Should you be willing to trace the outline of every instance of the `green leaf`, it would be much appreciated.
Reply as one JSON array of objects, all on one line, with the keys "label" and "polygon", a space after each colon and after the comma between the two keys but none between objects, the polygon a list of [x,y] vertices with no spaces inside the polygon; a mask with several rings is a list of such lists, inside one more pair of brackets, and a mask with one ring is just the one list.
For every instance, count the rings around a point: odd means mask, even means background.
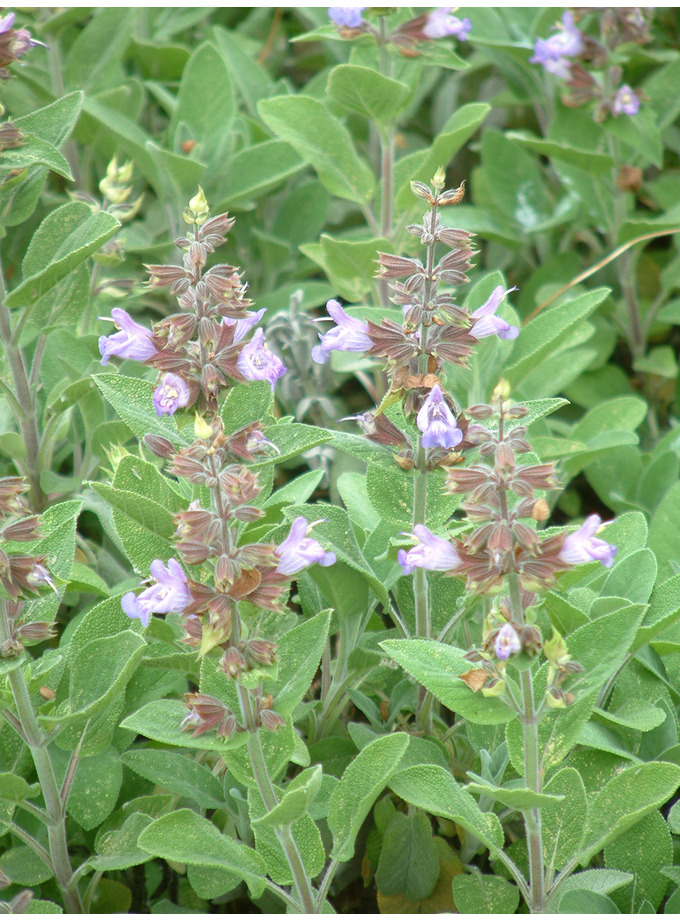
[{"label": "green leaf", "polygon": [[481,125],[491,110],[491,106],[482,102],[467,104],[457,108],[447,120],[429,148],[417,151],[402,158],[395,164],[394,184],[397,191],[395,202],[399,209],[417,207],[420,203],[411,192],[410,183],[413,179],[428,184],[440,166],[446,168],[456,154]]},{"label": "green leaf", "polygon": [[28,135],[20,148],[3,150],[2,165],[3,170],[21,169],[33,166],[43,166],[73,182],[73,179],[68,162],[62,154],[53,145],[37,136]]},{"label": "green leaf", "polygon": [[[84,830],[89,831],[99,826],[113,811],[122,785],[123,773],[119,752],[115,748],[111,747],[101,753],[88,757],[81,757],[72,784],[67,804],[67,812]],[[64,769],[69,758],[67,754],[63,753]]]},{"label": "green leaf", "polygon": [[472,722],[483,724],[494,724],[511,721],[515,714],[497,698],[487,698],[471,690],[459,677],[471,669],[470,662],[464,658],[464,652],[460,649],[431,640],[411,639],[407,640],[386,640],[380,644],[397,662],[445,706]]},{"label": "green leaf", "polygon": [[238,89],[251,116],[257,117],[257,104],[260,99],[267,98],[273,95],[276,90],[273,82],[265,70],[257,62],[249,47],[245,47],[240,33],[229,32],[219,26],[214,28],[213,32],[217,46],[221,50],[225,60],[230,69],[233,82]]},{"label": "green leaf", "polygon": [[574,915],[620,913],[614,901],[606,895],[600,894],[583,889],[578,889],[566,892],[560,902],[558,913],[564,913]]},{"label": "green leaf", "polygon": [[643,106],[635,117],[614,118],[608,119],[605,125],[605,130],[630,146],[654,165],[661,168],[663,157],[663,148],[660,133],[657,127],[655,114],[648,106]]},{"label": "green leaf", "polygon": [[259,854],[250,848],[221,833],[210,821],[187,809],[181,809],[157,819],[142,832],[138,841],[139,847],[157,857],[191,865],[212,867],[233,873],[236,878],[244,880],[253,898],[259,898],[265,889],[264,877],[266,870],[264,862]]},{"label": "green leaf", "polygon": [[34,798],[40,794],[40,785],[37,783],[29,784],[20,776],[13,773],[0,773],[0,799],[7,801],[18,803],[26,799]]},{"label": "green leaf", "polygon": [[613,159],[607,154],[578,148],[578,147],[534,136],[525,131],[506,131],[504,135],[507,139],[540,155],[576,166],[592,175],[608,174],[613,166]]},{"label": "green leaf", "polygon": [[333,858],[344,862],[352,857],[357,834],[376,799],[398,767],[408,747],[408,736],[401,732],[381,737],[367,745],[347,767],[330,798],[328,824],[333,836]]},{"label": "green leaf", "polygon": [[607,711],[598,708],[594,709],[594,717],[600,721],[638,731],[646,732],[658,727],[667,719],[665,711],[644,700],[636,699],[631,699],[625,701],[615,712]]},{"label": "green leaf", "polygon": [[111,82],[117,74],[119,63],[126,49],[132,34],[136,12],[134,8],[103,8],[96,11],[93,17],[84,28],[77,33],[75,40],[70,43],[63,67],[63,76],[68,86],[99,91]]},{"label": "green leaf", "polygon": [[159,536],[168,541],[172,538],[176,529],[170,512],[157,502],[138,493],[113,487],[104,483],[98,483],[92,482],[91,487],[100,495],[115,509],[121,513],[120,520],[128,519],[153,535]]},{"label": "green leaf", "polygon": [[121,727],[135,732],[155,741],[177,747],[225,752],[229,749],[247,743],[246,733],[239,733],[228,741],[213,734],[203,734],[196,738],[192,737],[191,733],[180,728],[181,723],[187,715],[187,706],[179,700],[154,700],[146,704],[121,722]]},{"label": "green leaf", "polygon": [[624,597],[630,602],[644,604],[648,601],[653,590],[657,575],[657,563],[653,552],[649,549],[641,549],[629,555],[616,564],[607,577],[601,591],[603,596]]},{"label": "green leaf", "polygon": [[406,84],[387,77],[372,68],[343,64],[333,68],[328,78],[327,91],[331,99],[349,111],[360,113],[373,122],[383,125],[391,123],[397,116],[406,103],[410,94],[410,89]]},{"label": "green leaf", "polygon": [[546,865],[557,871],[564,867],[578,850],[582,839],[587,818],[587,803],[585,787],[578,771],[571,767],[564,767],[552,776],[543,788],[545,793],[563,796],[562,802],[549,805],[544,808],[541,816],[542,820],[543,846]]},{"label": "green leaf", "polygon": [[286,787],[283,796],[276,806],[260,817],[253,820],[253,825],[259,825],[276,826],[289,825],[296,821],[308,811],[309,804],[313,801],[321,788],[322,772],[321,764],[305,770],[293,779]]},{"label": "green leaf", "polygon": [[94,211],[86,204],[79,201],[71,201],[48,214],[35,232],[22,264],[23,280],[9,295],[6,300],[7,307],[29,307],[49,291],[115,234],[120,226],[119,222],[105,211]]},{"label": "green leaf", "polygon": [[501,876],[485,875],[476,872],[472,874],[460,874],[455,876],[453,880],[453,895],[457,911],[461,913],[475,913],[492,915],[499,914],[514,914],[519,903],[519,889]]},{"label": "green leaf", "polygon": [[601,688],[603,684],[621,665],[626,657],[645,612],[645,605],[628,605],[624,599],[619,599],[620,608],[602,616],[581,627],[568,637],[568,649],[573,658],[584,667],[584,672],[576,676],[574,686],[578,686],[579,690],[595,687]]},{"label": "green leaf", "polygon": [[190,798],[202,809],[222,808],[224,804],[224,797],[221,783],[208,768],[184,755],[165,750],[144,749],[125,752],[122,756],[122,763],[139,775],[179,796]]},{"label": "green leaf", "polygon": [[31,134],[48,142],[57,148],[67,139],[77,122],[83,103],[83,92],[79,90],[68,94],[43,107],[22,116],[13,119],[14,125],[24,133]]},{"label": "green leaf", "polygon": [[[608,296],[609,288],[599,288],[581,295],[575,299],[553,306],[528,322],[524,327],[514,346],[511,364],[504,369],[504,375],[512,387],[518,387],[526,376],[530,373],[553,352],[558,350],[563,337],[580,323],[587,319]],[[585,440],[580,434],[577,426],[572,435],[574,439]]]},{"label": "green leaf", "polygon": [[508,808],[520,811],[544,808],[562,801],[563,796],[546,793],[538,793],[526,787],[518,786],[497,786],[486,782],[476,775],[468,772],[468,776],[473,778],[465,787],[466,792],[486,797],[498,802]]},{"label": "green leaf", "polygon": [[144,813],[135,813],[130,815],[119,829],[107,831],[99,836],[96,841],[96,854],[90,858],[90,864],[97,871],[108,871],[123,870],[148,861],[154,857],[137,846],[138,837],[145,828],[151,824],[153,819]]},{"label": "green leaf", "polygon": [[533,158],[526,153],[503,134],[495,130],[486,130],[482,137],[482,161],[486,179],[494,204],[507,216],[527,232],[535,230],[551,216],[553,205],[546,192],[541,174]]},{"label": "green leaf", "polygon": [[273,138],[245,148],[230,158],[228,168],[214,194],[218,210],[247,202],[252,199],[261,197],[303,169],[305,164],[303,160],[289,144]]},{"label": "green leaf", "polygon": [[322,234],[320,238],[320,247],[318,259],[312,256],[312,250],[303,245],[301,251],[319,263],[325,271],[334,290],[349,302],[358,302],[373,288],[378,251],[389,251],[391,244],[384,238],[364,240],[353,240],[333,238],[327,234]]},{"label": "green leaf", "polygon": [[584,836],[580,858],[583,865],[594,855],[631,826],[672,797],[680,784],[680,767],[669,763],[651,762],[629,767],[612,778],[593,801],[589,814]]},{"label": "green leaf", "polygon": [[350,134],[344,126],[330,114],[323,104],[314,98],[300,94],[296,96],[280,96],[260,101],[258,111],[264,122],[277,136],[291,145],[305,161],[313,166],[325,187],[333,194],[361,205],[367,203],[371,199],[374,189],[374,179],[370,170],[358,156],[354,148]]},{"label": "green leaf", "polygon": [[259,460],[252,465],[258,467],[279,463],[297,456],[314,447],[331,440],[326,429],[300,423],[280,423],[268,427],[265,432],[266,436],[278,449],[278,453],[274,454],[266,459]]},{"label": "green leaf", "polygon": [[330,611],[323,611],[283,634],[277,642],[278,675],[276,680],[265,679],[262,692],[274,695],[274,710],[284,717],[290,715],[305,696],[316,673],[326,643],[330,622]]},{"label": "green leaf", "polygon": [[645,898],[657,910],[666,892],[668,881],[661,873],[661,869],[673,861],[673,845],[669,829],[662,815],[658,812],[653,812],[605,847],[604,856],[606,868],[631,872],[634,876],[634,881],[631,886],[616,893],[613,898],[621,910],[628,913],[639,912]]},{"label": "green leaf", "polygon": [[503,848],[503,832],[498,818],[492,813],[485,813],[480,810],[474,799],[457,784],[448,770],[433,764],[423,764],[406,768],[395,773],[388,781],[393,792],[411,804],[431,814],[446,818],[459,824],[480,840],[494,853]]},{"label": "green leaf", "polygon": [[93,379],[105,398],[112,406],[119,416],[137,437],[141,439],[148,433],[166,437],[175,447],[181,447],[185,442],[185,436],[177,432],[177,423],[173,416],[164,416],[158,417],[153,406],[153,384],[148,381],[116,374],[107,373],[93,375]]},{"label": "green leaf", "polygon": [[375,876],[375,881],[381,896],[404,895],[408,900],[418,901],[428,897],[432,894],[439,878],[439,857],[434,843],[430,821],[424,813],[418,812],[410,816],[397,812],[392,818],[384,832],[378,865]]},{"label": "green leaf", "polygon": [[590,869],[569,876],[554,889],[550,899],[549,910],[553,913],[558,911],[562,898],[568,892],[585,891],[594,893],[598,895],[606,895],[627,884],[633,879],[630,873],[607,869]]},{"label": "green leaf", "polygon": [[654,551],[659,565],[659,577],[665,579],[672,575],[677,574],[677,561],[680,557],[680,483],[676,483],[666,493],[658,506],[650,524],[649,541],[650,548]]},{"label": "green leaf", "polygon": [[200,160],[211,165],[217,157],[224,154],[228,146],[229,134],[234,115],[234,97],[229,70],[221,53],[210,43],[204,42],[194,50],[184,69],[176,106],[168,131],[176,149],[183,140],[195,140],[198,144],[196,154]]}]

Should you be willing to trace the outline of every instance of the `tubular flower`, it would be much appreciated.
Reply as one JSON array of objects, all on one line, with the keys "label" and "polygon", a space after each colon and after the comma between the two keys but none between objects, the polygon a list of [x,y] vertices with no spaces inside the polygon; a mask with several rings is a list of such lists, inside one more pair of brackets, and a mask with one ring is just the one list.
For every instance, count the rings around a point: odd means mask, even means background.
[{"label": "tubular flower", "polygon": [[[102,356],[101,364],[106,366],[111,356],[143,362],[154,356],[157,350],[152,341],[152,332],[134,321],[125,310],[118,308],[112,308],[110,320],[116,324],[120,331],[108,336],[100,336],[99,341],[99,351]],[[99,319],[109,320],[107,316]]]},{"label": "tubular flower", "polygon": [[501,660],[507,660],[513,654],[518,654],[521,650],[521,642],[518,634],[511,624],[505,623],[499,630],[496,636],[494,644],[494,650],[497,658]]},{"label": "tubular flower", "polygon": [[332,22],[341,27],[356,29],[360,27],[363,21],[360,13],[368,7],[362,6],[357,7],[336,7],[328,8],[328,15]]},{"label": "tubular flower", "polygon": [[439,446],[446,449],[454,448],[463,440],[463,434],[457,426],[456,421],[443,396],[440,386],[436,383],[417,414],[417,426],[423,435],[422,440],[423,447],[428,448]]},{"label": "tubular flower", "polygon": [[494,314],[507,294],[517,290],[516,286],[505,291],[502,286],[497,286],[484,304],[471,314],[471,319],[476,320],[470,332],[475,338],[479,339],[493,335],[497,335],[502,339],[515,339],[519,334],[519,328],[512,325]]},{"label": "tubular flower", "polygon": [[169,373],[163,376],[162,382],[155,390],[153,396],[154,405],[158,416],[174,414],[178,408],[186,407],[190,398],[190,389],[182,378],[174,374]]},{"label": "tubular flower", "polygon": [[640,99],[632,88],[626,84],[623,84],[616,94],[612,107],[612,113],[616,116],[622,114],[630,116],[636,115],[640,106]]},{"label": "tubular flower", "polygon": [[611,522],[602,523],[601,519],[597,513],[589,516],[579,529],[566,537],[558,556],[561,561],[569,565],[576,565],[599,560],[606,568],[612,567],[618,548],[595,536],[598,531]]},{"label": "tubular flower", "polygon": [[337,300],[329,300],[326,306],[329,315],[337,325],[324,334],[319,336],[320,344],[312,349],[312,358],[317,364],[322,364],[327,361],[331,351],[335,350],[357,352],[368,351],[374,344],[368,334],[368,326],[365,322],[347,315]]},{"label": "tubular flower", "polygon": [[264,333],[262,329],[258,329],[253,338],[242,350],[237,361],[237,368],[244,378],[248,380],[268,380],[273,390],[276,382],[287,370],[282,361],[268,349],[264,345]]},{"label": "tubular flower", "polygon": [[148,626],[151,613],[181,613],[192,601],[185,574],[177,559],[169,559],[167,568],[159,558],[151,563],[150,570],[157,583],[144,590],[139,596],[130,591],[121,598],[121,605],[124,612],[130,619],[139,619],[144,627]]},{"label": "tubular flower", "polygon": [[240,342],[248,333],[262,318],[266,311],[265,307],[256,312],[247,314],[244,318],[237,320],[226,317],[221,320],[224,325],[233,326],[235,327],[234,331],[233,342],[236,343]]},{"label": "tubular flower", "polygon": [[279,560],[276,571],[283,575],[295,575],[304,568],[315,563],[325,567],[336,563],[336,555],[332,552],[325,551],[319,542],[307,536],[312,527],[303,516],[299,516],[294,520],[289,535],[281,544],[276,547],[275,553]]},{"label": "tubular flower", "polygon": [[457,17],[451,14],[451,9],[448,7],[442,7],[435,10],[428,14],[425,24],[422,31],[425,36],[431,39],[436,39],[454,36],[462,41],[466,40],[468,34],[471,29],[471,24],[468,18],[461,20]]},{"label": "tubular flower", "polygon": [[546,39],[537,39],[534,49],[534,56],[530,59],[530,63],[541,64],[545,70],[563,79],[568,79],[570,75],[568,57],[573,57],[581,53],[584,49],[584,44],[580,31],[574,26],[572,14],[566,10],[562,17],[562,26],[558,32]]},{"label": "tubular flower", "polygon": [[413,536],[418,540],[418,544],[408,551],[401,549],[398,554],[398,560],[404,575],[410,575],[416,567],[434,571],[453,571],[461,567],[462,561],[450,541],[437,537],[425,526],[421,524],[414,525]]}]

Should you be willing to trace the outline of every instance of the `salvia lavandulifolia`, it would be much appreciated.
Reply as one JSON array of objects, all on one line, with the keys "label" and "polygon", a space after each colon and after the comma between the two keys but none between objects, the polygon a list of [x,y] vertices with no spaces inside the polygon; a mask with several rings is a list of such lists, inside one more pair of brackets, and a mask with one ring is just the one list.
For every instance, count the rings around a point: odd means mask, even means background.
[{"label": "salvia lavandulifolia", "polygon": [[[255,328],[266,310],[250,313],[245,284],[236,266],[219,264],[206,269],[208,258],[224,241],[234,221],[225,214],[210,218],[207,204],[200,190],[183,215],[192,229],[175,242],[184,255],[182,265],[148,265],[152,286],[169,287],[181,310],[147,330],[121,310],[112,311],[120,331],[99,341],[103,364],[112,356],[133,359],[157,368],[160,376],[152,399],[158,415],[173,414],[196,406],[193,443],[177,451],[161,436],[146,435],[146,447],[166,461],[168,473],[210,493],[208,508],[197,500],[175,515],[177,558],[152,561],[150,583],[141,593],[129,592],[121,600],[125,614],[147,626],[153,614],[181,613],[184,642],[202,657],[219,649],[219,667],[225,675],[240,682],[244,674],[275,663],[276,642],[257,634],[257,622],[243,622],[238,605],[243,601],[260,610],[283,611],[292,577],[310,564],[331,565],[336,559],[310,535],[311,527],[302,517],[295,520],[288,536],[280,543],[240,543],[243,526],[264,514],[254,503],[262,488],[257,474],[247,464],[275,451],[258,422],[226,435],[219,411],[222,396],[233,383],[266,380],[272,387],[286,369],[281,360],[265,346],[262,328]],[[284,721],[272,710],[272,700],[258,689],[240,687],[242,711],[236,714],[214,697],[193,693],[186,695],[188,713],[182,724],[196,735],[213,729],[225,738],[240,730],[255,731],[260,725],[273,731]],[[198,580],[189,576],[182,564],[211,574]]]}]

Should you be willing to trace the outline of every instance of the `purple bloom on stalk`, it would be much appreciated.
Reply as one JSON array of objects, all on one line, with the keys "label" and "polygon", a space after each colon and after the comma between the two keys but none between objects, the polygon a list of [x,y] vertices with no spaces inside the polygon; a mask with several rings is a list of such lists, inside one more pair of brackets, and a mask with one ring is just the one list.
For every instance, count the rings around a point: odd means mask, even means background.
[{"label": "purple bloom on stalk", "polygon": [[497,286],[484,304],[471,314],[471,319],[476,320],[471,330],[471,334],[478,339],[497,334],[501,339],[515,339],[519,334],[519,328],[511,325],[506,321],[495,315],[496,311],[506,295],[516,290],[516,286],[505,291],[502,286]]},{"label": "purple bloom on stalk", "polygon": [[155,390],[153,396],[154,405],[158,416],[174,414],[178,408],[187,406],[190,396],[190,389],[182,378],[174,374],[168,373],[163,378],[161,383]]},{"label": "purple bloom on stalk", "polygon": [[159,558],[151,563],[150,570],[157,583],[146,589],[138,596],[132,591],[122,596],[121,605],[124,612],[130,619],[139,619],[144,627],[148,627],[150,615],[154,613],[182,613],[192,600],[188,587],[185,573],[177,560],[169,559],[167,568]]},{"label": "purple bloom on stalk", "polygon": [[355,29],[360,27],[363,20],[361,14],[367,7],[362,6],[358,7],[336,7],[328,8],[328,15],[332,22],[339,26],[349,28]]},{"label": "purple bloom on stalk", "polygon": [[336,555],[332,552],[325,551],[319,542],[307,536],[313,525],[308,524],[304,517],[300,516],[294,520],[288,537],[276,548],[275,552],[279,559],[277,570],[281,575],[295,575],[304,568],[315,563],[325,567],[336,563]]},{"label": "purple bloom on stalk", "polygon": [[[102,356],[101,364],[106,366],[111,356],[143,362],[154,356],[157,350],[153,344],[151,331],[135,322],[126,311],[120,308],[113,308],[111,312],[111,319],[118,327],[120,331],[108,336],[100,336],[99,341],[99,351]],[[110,320],[107,316],[99,319]]]},{"label": "purple bloom on stalk", "polygon": [[567,536],[558,556],[561,561],[570,565],[599,561],[607,568],[612,567],[617,551],[616,546],[596,537],[596,533],[610,522],[602,523],[601,519],[596,513],[588,517],[579,530]]},{"label": "purple bloom on stalk", "polygon": [[11,12],[4,17],[0,20],[0,34],[7,32],[12,29],[15,19],[15,13]]},{"label": "purple bloom on stalk", "polygon": [[237,368],[246,380],[268,380],[273,390],[276,382],[287,370],[282,361],[268,349],[264,345],[264,334],[262,329],[258,329],[253,338],[242,350],[237,361]]},{"label": "purple bloom on stalk", "polygon": [[630,116],[636,115],[640,106],[640,101],[634,90],[626,84],[621,86],[616,95],[612,107],[612,111],[615,116],[622,114]]},{"label": "purple bloom on stalk", "polygon": [[417,415],[417,426],[422,433],[422,445],[426,448],[438,446],[447,449],[456,447],[463,440],[463,434],[457,426],[456,421],[444,398],[440,386],[436,384],[422,405]]},{"label": "purple bloom on stalk", "polygon": [[518,654],[521,650],[521,642],[518,634],[511,624],[506,623],[498,631],[494,644],[494,650],[497,658],[501,660],[507,660],[513,654]]},{"label": "purple bloom on stalk", "polygon": [[468,18],[461,20],[457,17],[451,14],[451,8],[445,7],[434,10],[428,14],[426,22],[422,30],[423,34],[431,39],[437,39],[450,36],[454,36],[462,41],[466,40],[468,34],[471,29],[471,24]]},{"label": "purple bloom on stalk", "polygon": [[236,343],[242,340],[248,333],[261,319],[266,312],[266,308],[263,308],[255,313],[247,314],[244,318],[236,320],[232,318],[223,318],[222,323],[229,326],[235,326],[233,342]]},{"label": "purple bloom on stalk", "polygon": [[398,554],[398,561],[402,568],[404,575],[410,575],[416,567],[434,571],[453,571],[460,567],[462,561],[450,541],[436,536],[424,525],[416,524],[413,530],[413,536],[420,542],[408,551],[401,549]]},{"label": "purple bloom on stalk", "polygon": [[319,364],[324,364],[328,359],[331,351],[335,350],[357,352],[363,352],[369,350],[373,344],[368,334],[368,324],[358,319],[350,317],[342,308],[339,302],[332,299],[327,302],[326,307],[328,313],[337,325],[323,335],[320,334],[320,344],[312,349],[312,359]]},{"label": "purple bloom on stalk", "polygon": [[562,17],[562,28],[555,34],[546,39],[537,39],[534,48],[534,56],[530,59],[530,63],[540,64],[549,72],[563,79],[568,79],[570,75],[568,57],[573,57],[581,53],[585,46],[580,32],[573,24],[573,17],[569,11],[565,11]]}]

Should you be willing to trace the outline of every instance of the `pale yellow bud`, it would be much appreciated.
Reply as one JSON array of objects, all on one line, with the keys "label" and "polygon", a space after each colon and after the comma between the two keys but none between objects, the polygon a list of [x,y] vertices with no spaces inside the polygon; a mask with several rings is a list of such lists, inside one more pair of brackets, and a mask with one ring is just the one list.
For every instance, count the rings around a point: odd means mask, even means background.
[{"label": "pale yellow bud", "polygon": [[498,697],[502,696],[506,688],[506,684],[504,680],[498,680],[488,686],[482,687],[481,692],[484,697]]},{"label": "pale yellow bud", "polygon": [[434,176],[431,181],[433,186],[440,191],[444,189],[445,183],[445,170],[443,166],[440,166],[437,170]]},{"label": "pale yellow bud", "polygon": [[507,380],[501,379],[495,388],[492,395],[492,401],[497,402],[508,399],[510,392],[510,386]]},{"label": "pale yellow bud", "polygon": [[202,225],[208,218],[210,213],[208,203],[204,195],[202,188],[198,185],[198,193],[190,200],[188,208],[183,213],[183,217],[186,222],[198,226]]},{"label": "pale yellow bud", "polygon": [[195,414],[194,429],[194,433],[196,437],[206,441],[211,438],[213,433],[210,425],[197,413]]}]

